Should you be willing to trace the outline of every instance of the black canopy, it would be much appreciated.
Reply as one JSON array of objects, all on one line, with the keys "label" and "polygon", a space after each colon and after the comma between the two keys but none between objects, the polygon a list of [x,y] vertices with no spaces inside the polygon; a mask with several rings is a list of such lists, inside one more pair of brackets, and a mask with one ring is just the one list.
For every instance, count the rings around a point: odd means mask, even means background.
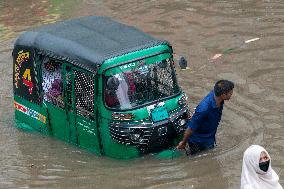
[{"label": "black canopy", "polygon": [[88,16],[80,18],[63,21],[37,28],[31,31],[27,31],[20,35],[15,44],[15,46],[20,45],[38,49],[42,53],[55,58],[65,60],[77,65],[84,67],[89,70],[94,71],[107,59],[150,47],[161,44],[167,44],[167,41],[157,39],[131,26],[128,26],[117,22],[107,17]]}]

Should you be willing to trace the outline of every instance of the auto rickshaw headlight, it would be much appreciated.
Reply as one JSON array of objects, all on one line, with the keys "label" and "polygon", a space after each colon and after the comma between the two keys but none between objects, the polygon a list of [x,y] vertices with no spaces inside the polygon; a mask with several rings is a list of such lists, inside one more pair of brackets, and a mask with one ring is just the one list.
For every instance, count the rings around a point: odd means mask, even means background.
[{"label": "auto rickshaw headlight", "polygon": [[122,113],[112,113],[112,119],[115,120],[119,120],[124,121],[133,120],[134,119],[134,115],[131,113],[124,113],[126,114]]},{"label": "auto rickshaw headlight", "polygon": [[180,119],[179,122],[180,127],[181,126],[185,125],[187,121],[185,120],[187,119]]},{"label": "auto rickshaw headlight", "polygon": [[178,103],[179,105],[183,105],[187,103],[188,96],[187,98],[186,94],[183,93],[181,97],[179,98]]}]

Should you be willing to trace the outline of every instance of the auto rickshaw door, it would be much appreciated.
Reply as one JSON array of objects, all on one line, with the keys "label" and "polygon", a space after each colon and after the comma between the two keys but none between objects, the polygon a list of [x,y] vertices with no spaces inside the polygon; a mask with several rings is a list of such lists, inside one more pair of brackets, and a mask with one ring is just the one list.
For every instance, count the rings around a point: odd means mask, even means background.
[{"label": "auto rickshaw door", "polygon": [[52,133],[56,138],[76,144],[93,152],[100,153],[100,147],[99,138],[97,130],[96,110],[95,101],[95,76],[91,73],[79,68],[73,66],[65,62],[49,59],[51,58],[42,58],[42,78],[43,100],[43,104],[47,109],[50,126]]},{"label": "auto rickshaw door", "polygon": [[82,147],[99,154],[100,152],[100,138],[98,133],[96,111],[97,111],[96,104],[96,100],[95,94],[96,84],[95,75],[82,69],[68,65],[64,65],[64,71],[65,79],[64,86],[66,97],[66,104],[67,114],[70,126],[72,130],[71,135],[72,140],[77,139],[77,143]]}]

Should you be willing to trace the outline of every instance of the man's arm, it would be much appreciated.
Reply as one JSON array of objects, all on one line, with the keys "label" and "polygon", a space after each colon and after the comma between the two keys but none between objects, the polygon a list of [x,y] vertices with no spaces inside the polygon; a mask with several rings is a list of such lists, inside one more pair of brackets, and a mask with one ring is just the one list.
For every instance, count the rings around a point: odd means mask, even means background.
[{"label": "man's arm", "polygon": [[185,147],[189,137],[191,136],[193,132],[191,128],[187,128],[184,134],[183,140],[180,142],[176,148],[179,149],[185,149]]},{"label": "man's arm", "polygon": [[188,126],[186,130],[185,131],[183,139],[178,145],[176,148],[179,149],[185,149],[186,144],[189,138],[192,134],[193,132],[197,130],[199,125],[202,124],[203,121],[206,116],[207,116],[208,113],[209,112],[203,109],[200,110],[200,109],[199,105],[195,110],[195,112],[188,123]]}]

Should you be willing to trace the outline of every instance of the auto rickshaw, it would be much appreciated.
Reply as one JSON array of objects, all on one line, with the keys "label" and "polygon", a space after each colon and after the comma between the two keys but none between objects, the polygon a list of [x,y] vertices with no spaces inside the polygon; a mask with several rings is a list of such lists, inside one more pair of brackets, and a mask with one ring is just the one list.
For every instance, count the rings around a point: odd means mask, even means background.
[{"label": "auto rickshaw", "polygon": [[13,82],[15,115],[17,127],[29,130],[35,130],[42,133],[79,146],[100,155],[104,155],[115,158],[126,159],[138,157],[148,153],[159,152],[175,145],[184,132],[189,111],[187,104],[187,97],[178,85],[175,70],[173,58],[173,50],[167,41],[157,39],[133,27],[115,21],[107,17],[88,16],[59,22],[41,27],[22,33],[15,42],[13,53]]}]

